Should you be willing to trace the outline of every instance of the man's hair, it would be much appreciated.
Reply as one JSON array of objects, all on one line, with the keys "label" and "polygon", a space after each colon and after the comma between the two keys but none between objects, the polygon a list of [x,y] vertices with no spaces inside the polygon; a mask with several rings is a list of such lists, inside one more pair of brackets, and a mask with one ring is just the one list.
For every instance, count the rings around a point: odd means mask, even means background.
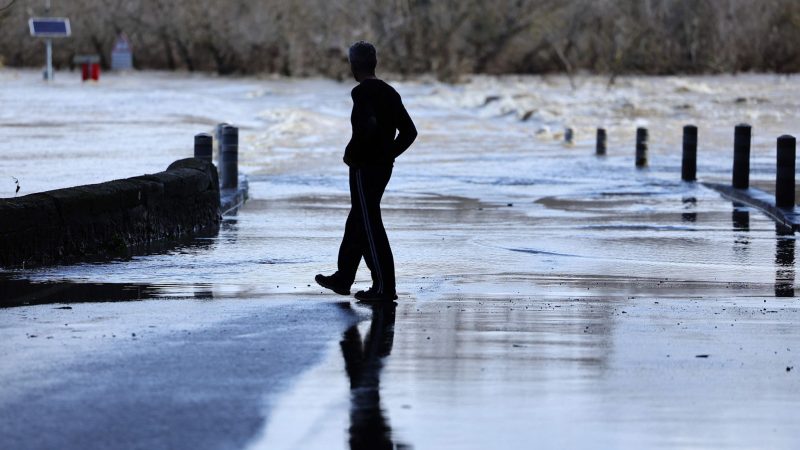
[{"label": "man's hair", "polygon": [[351,65],[358,71],[369,73],[374,73],[377,63],[377,53],[375,47],[367,41],[358,41],[349,47],[349,60]]}]

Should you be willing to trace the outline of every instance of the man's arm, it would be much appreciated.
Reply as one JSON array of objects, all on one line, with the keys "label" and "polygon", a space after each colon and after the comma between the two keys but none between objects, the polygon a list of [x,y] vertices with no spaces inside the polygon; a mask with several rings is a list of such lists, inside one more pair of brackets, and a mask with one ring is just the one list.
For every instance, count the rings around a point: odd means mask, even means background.
[{"label": "man's arm", "polygon": [[415,126],[398,95],[398,106],[397,117],[398,121],[397,125],[399,133],[395,139],[392,151],[393,154],[393,158],[396,158],[409,148],[416,138],[418,134]]},{"label": "man's arm", "polygon": [[364,160],[363,154],[371,141],[377,128],[377,118],[371,102],[358,89],[354,89],[351,93],[353,101],[353,109],[351,117],[352,127],[352,136],[350,141],[346,148],[344,162],[349,165],[353,162],[357,163]]}]

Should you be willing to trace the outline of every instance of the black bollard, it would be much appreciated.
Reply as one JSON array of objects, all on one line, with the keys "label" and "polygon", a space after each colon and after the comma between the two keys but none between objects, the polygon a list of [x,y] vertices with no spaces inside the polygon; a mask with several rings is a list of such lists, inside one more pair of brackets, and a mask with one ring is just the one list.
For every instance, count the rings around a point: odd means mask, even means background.
[{"label": "black bollard", "polygon": [[194,158],[201,159],[212,163],[212,158],[213,140],[210,134],[205,133],[201,133],[194,136]]},{"label": "black bollard", "polygon": [[606,130],[602,128],[597,128],[596,149],[596,155],[601,155],[601,156],[606,154],[607,144],[607,137]]},{"label": "black bollard", "polygon": [[574,136],[574,132],[572,128],[566,128],[565,130],[565,134],[564,136],[566,145],[567,144],[572,144],[573,142]]},{"label": "black bollard", "polygon": [[236,189],[238,186],[238,128],[230,125],[226,125],[222,129],[220,146],[219,167],[222,189]]},{"label": "black bollard", "polygon": [[777,159],[776,182],[776,205],[780,207],[790,208],[795,206],[795,171],[796,149],[796,140],[793,136],[785,135],[778,138],[777,143]]},{"label": "black bollard", "polygon": [[735,130],[734,147],[733,178],[733,187],[739,189],[749,189],[750,150],[752,127],[747,124],[741,124],[736,126]]},{"label": "black bollard", "polygon": [[648,164],[648,130],[645,128],[637,128],[636,141],[636,167],[646,167]]},{"label": "black bollard", "polygon": [[697,156],[698,130],[696,126],[690,125],[684,126],[683,135],[682,175],[682,180],[691,182],[692,181],[696,181],[696,164]]}]

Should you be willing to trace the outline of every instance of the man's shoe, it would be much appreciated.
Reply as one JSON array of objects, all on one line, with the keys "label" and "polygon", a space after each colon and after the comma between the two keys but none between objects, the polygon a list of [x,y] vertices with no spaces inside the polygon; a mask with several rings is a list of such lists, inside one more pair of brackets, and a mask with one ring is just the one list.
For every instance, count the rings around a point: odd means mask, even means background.
[{"label": "man's shoe", "polygon": [[317,274],[315,277],[315,281],[321,286],[334,292],[341,295],[350,295],[350,287],[342,284],[333,276],[325,276],[321,274]]},{"label": "man's shoe", "polygon": [[390,301],[397,300],[398,296],[394,293],[381,293],[377,292],[373,287],[365,291],[359,291],[353,296],[358,300],[364,302],[375,302]]}]

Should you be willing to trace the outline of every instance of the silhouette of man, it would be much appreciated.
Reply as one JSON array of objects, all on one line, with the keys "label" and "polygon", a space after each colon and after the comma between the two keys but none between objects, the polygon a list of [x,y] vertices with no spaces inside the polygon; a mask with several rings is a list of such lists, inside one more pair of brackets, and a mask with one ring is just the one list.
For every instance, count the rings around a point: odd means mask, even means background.
[{"label": "silhouette of man", "polygon": [[395,159],[411,146],[417,135],[415,126],[402,103],[400,95],[389,85],[375,76],[377,57],[374,45],[360,40],[349,48],[349,59],[353,76],[359,83],[352,91],[353,107],[351,115],[352,137],[346,148],[343,160],[349,167],[349,178],[351,206],[338,256],[338,270],[331,276],[318,275],[314,278],[318,284],[341,295],[349,295],[362,256],[371,272],[372,285],[368,290],[356,292],[355,298],[361,301],[392,301],[397,299],[393,256],[381,217],[380,202],[391,175]]}]

